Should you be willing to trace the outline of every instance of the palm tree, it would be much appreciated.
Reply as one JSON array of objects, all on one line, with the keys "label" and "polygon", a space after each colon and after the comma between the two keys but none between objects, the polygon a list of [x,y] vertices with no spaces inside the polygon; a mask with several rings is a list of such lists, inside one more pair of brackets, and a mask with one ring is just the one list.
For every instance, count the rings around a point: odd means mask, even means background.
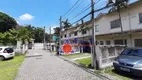
[{"label": "palm tree", "polygon": [[126,8],[129,1],[130,0],[108,0],[108,2],[106,6],[110,6],[111,4],[112,7],[109,12],[117,11],[119,15],[120,24],[122,36],[123,43],[125,46],[125,41],[123,35],[123,31],[122,22],[121,18],[120,9],[124,7]]},{"label": "palm tree", "polygon": [[67,31],[71,26],[71,25],[68,21],[68,19],[65,19],[67,20],[62,22],[64,27],[63,28],[65,29],[66,33],[67,36]]}]

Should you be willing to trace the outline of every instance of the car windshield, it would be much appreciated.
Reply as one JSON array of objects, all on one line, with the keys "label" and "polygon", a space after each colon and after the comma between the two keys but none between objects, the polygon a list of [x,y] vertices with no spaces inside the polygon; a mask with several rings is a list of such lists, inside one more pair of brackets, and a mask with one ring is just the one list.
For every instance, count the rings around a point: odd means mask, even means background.
[{"label": "car windshield", "polygon": [[129,55],[134,56],[138,56],[142,57],[142,49],[125,49],[122,53],[122,55]]},{"label": "car windshield", "polygon": [[127,49],[123,51],[122,55],[129,55],[134,56],[138,56],[142,57],[142,49]]}]

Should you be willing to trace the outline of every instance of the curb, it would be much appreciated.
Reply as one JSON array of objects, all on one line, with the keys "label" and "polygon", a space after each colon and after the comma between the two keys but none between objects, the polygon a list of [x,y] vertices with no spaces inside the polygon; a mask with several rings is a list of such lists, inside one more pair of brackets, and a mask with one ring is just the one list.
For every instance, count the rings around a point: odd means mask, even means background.
[{"label": "curb", "polygon": [[59,58],[65,60],[63,61],[67,61],[67,62],[72,64],[84,70],[89,73],[94,75],[104,80],[113,80],[115,79],[111,79],[103,75],[96,72],[95,73],[93,69],[90,69],[86,68],[78,63],[77,63],[66,58],[61,56],[56,56]]}]

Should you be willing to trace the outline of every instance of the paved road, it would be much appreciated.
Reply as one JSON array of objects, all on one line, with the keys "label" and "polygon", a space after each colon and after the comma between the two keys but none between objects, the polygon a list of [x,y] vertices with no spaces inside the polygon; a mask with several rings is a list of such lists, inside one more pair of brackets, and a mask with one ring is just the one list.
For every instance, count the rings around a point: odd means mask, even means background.
[{"label": "paved road", "polygon": [[78,67],[71,64],[57,57],[50,54],[49,52],[41,50],[32,50],[25,56],[27,56],[24,61],[22,65],[19,70],[18,75],[17,75],[15,80],[103,80],[99,78],[98,77],[87,72]]}]

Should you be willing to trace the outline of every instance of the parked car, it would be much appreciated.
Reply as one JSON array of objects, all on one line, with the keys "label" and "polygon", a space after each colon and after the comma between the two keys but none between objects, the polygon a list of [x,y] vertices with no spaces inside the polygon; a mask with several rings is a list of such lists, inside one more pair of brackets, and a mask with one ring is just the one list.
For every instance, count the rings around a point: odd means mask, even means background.
[{"label": "parked car", "polygon": [[13,48],[7,47],[0,47],[0,60],[8,59],[9,58],[13,58],[15,56],[15,52],[14,52]]},{"label": "parked car", "polygon": [[128,72],[132,74],[137,76],[141,76],[142,78],[142,48],[129,48],[125,49],[117,58],[116,57],[113,63],[114,69],[117,71],[121,71]]}]

